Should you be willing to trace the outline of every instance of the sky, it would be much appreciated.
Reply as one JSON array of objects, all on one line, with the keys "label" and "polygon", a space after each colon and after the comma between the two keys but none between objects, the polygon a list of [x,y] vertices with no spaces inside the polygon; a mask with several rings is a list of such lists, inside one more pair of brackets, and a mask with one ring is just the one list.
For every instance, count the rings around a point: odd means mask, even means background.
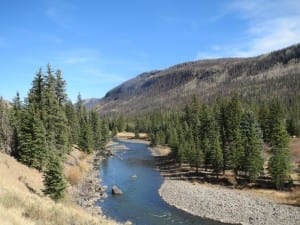
[{"label": "sky", "polygon": [[48,63],[55,69],[61,69],[64,78],[67,82],[67,92],[70,99],[76,102],[77,94],[81,93],[82,98],[103,97],[106,92],[125,81],[147,71],[163,69],[182,62],[209,58],[254,56],[285,47],[300,42],[300,0],[186,0],[50,0],[0,0],[0,96],[11,101],[19,90],[21,97],[26,97],[32,81],[39,68],[45,70]]}]

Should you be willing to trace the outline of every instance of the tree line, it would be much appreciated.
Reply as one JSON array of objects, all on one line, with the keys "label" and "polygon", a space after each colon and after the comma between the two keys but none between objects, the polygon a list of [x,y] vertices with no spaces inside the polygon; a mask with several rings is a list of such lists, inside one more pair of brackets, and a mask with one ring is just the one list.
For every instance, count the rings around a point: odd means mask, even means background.
[{"label": "tree line", "polygon": [[4,149],[18,160],[24,164],[37,169],[44,173],[45,194],[56,200],[63,197],[66,187],[66,183],[63,176],[62,169],[62,162],[67,153],[71,151],[73,144],[78,145],[81,150],[90,153],[97,150],[102,150],[110,137],[108,122],[100,119],[98,113],[91,111],[87,111],[84,106],[80,95],[78,95],[77,104],[73,104],[68,98],[66,92],[66,82],[63,78],[60,70],[53,71],[49,64],[45,73],[40,69],[32,81],[32,85],[26,98],[22,102],[18,92],[13,101],[11,107],[5,107],[3,101],[0,102],[0,147]]},{"label": "tree line", "polygon": [[[236,177],[243,177],[246,182],[252,182],[261,175],[264,170],[264,163],[268,161],[268,166],[267,171],[278,189],[282,188],[285,183],[290,181],[291,165],[291,159],[289,145],[289,136],[287,130],[287,124],[282,105],[279,101],[271,100],[267,103],[261,104],[250,104],[242,103],[237,94],[229,99],[218,98],[215,104],[200,104],[194,96],[192,100],[183,110],[172,111],[156,112],[135,120],[135,129],[139,131],[149,132],[152,145],[169,145],[172,150],[172,155],[176,160],[178,164],[187,163],[198,172],[199,168],[210,169],[214,172],[217,177],[228,169],[233,170]],[[270,158],[266,157],[265,146],[270,148]]]}]

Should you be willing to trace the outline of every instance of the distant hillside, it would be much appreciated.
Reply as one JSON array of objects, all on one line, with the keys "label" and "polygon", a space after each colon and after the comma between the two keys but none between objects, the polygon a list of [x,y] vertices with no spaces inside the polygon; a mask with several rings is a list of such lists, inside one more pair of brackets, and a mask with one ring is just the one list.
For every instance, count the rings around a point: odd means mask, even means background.
[{"label": "distant hillside", "polygon": [[101,115],[105,115],[113,113],[134,114],[141,112],[151,111],[160,108],[181,107],[190,101],[190,95],[196,95],[203,102],[209,102],[215,100],[217,96],[227,96],[234,92],[240,93],[242,98],[249,99],[265,99],[271,96],[282,98],[293,95],[300,98],[300,43],[284,49],[255,57],[247,58],[228,58],[196,61],[179,64],[164,70],[148,72],[140,75],[135,78],[125,82],[108,92],[97,104],[95,108]]},{"label": "distant hillside", "polygon": [[96,98],[91,98],[89,99],[83,99],[83,103],[87,110],[88,108],[88,110],[94,108],[100,101],[100,99]]}]

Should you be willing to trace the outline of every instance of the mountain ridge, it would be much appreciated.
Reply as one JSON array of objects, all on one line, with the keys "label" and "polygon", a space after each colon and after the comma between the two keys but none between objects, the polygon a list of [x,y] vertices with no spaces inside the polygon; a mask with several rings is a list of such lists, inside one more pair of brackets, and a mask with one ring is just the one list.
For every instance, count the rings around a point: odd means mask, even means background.
[{"label": "mountain ridge", "polygon": [[107,92],[102,99],[95,101],[93,105],[89,105],[90,108],[94,108],[100,115],[110,115],[113,113],[132,115],[159,109],[164,109],[184,106],[189,100],[191,95],[196,95],[203,102],[209,102],[216,99],[219,95],[225,97],[237,92],[243,97],[252,99],[258,96],[262,99],[268,98],[270,95],[277,97],[290,95],[295,91],[295,96],[300,96],[298,89],[300,85],[298,77],[300,74],[300,43],[288,47],[254,57],[244,58],[229,58],[207,59],[181,63],[162,70],[156,70],[143,73],[121,84]]}]

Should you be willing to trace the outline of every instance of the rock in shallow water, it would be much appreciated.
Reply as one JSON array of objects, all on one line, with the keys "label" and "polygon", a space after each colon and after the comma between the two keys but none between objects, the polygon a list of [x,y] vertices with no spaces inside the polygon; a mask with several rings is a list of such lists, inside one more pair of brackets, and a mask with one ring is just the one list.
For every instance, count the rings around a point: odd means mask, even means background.
[{"label": "rock in shallow water", "polygon": [[113,185],[112,190],[112,194],[115,195],[122,195],[123,194],[122,190],[115,185]]}]

